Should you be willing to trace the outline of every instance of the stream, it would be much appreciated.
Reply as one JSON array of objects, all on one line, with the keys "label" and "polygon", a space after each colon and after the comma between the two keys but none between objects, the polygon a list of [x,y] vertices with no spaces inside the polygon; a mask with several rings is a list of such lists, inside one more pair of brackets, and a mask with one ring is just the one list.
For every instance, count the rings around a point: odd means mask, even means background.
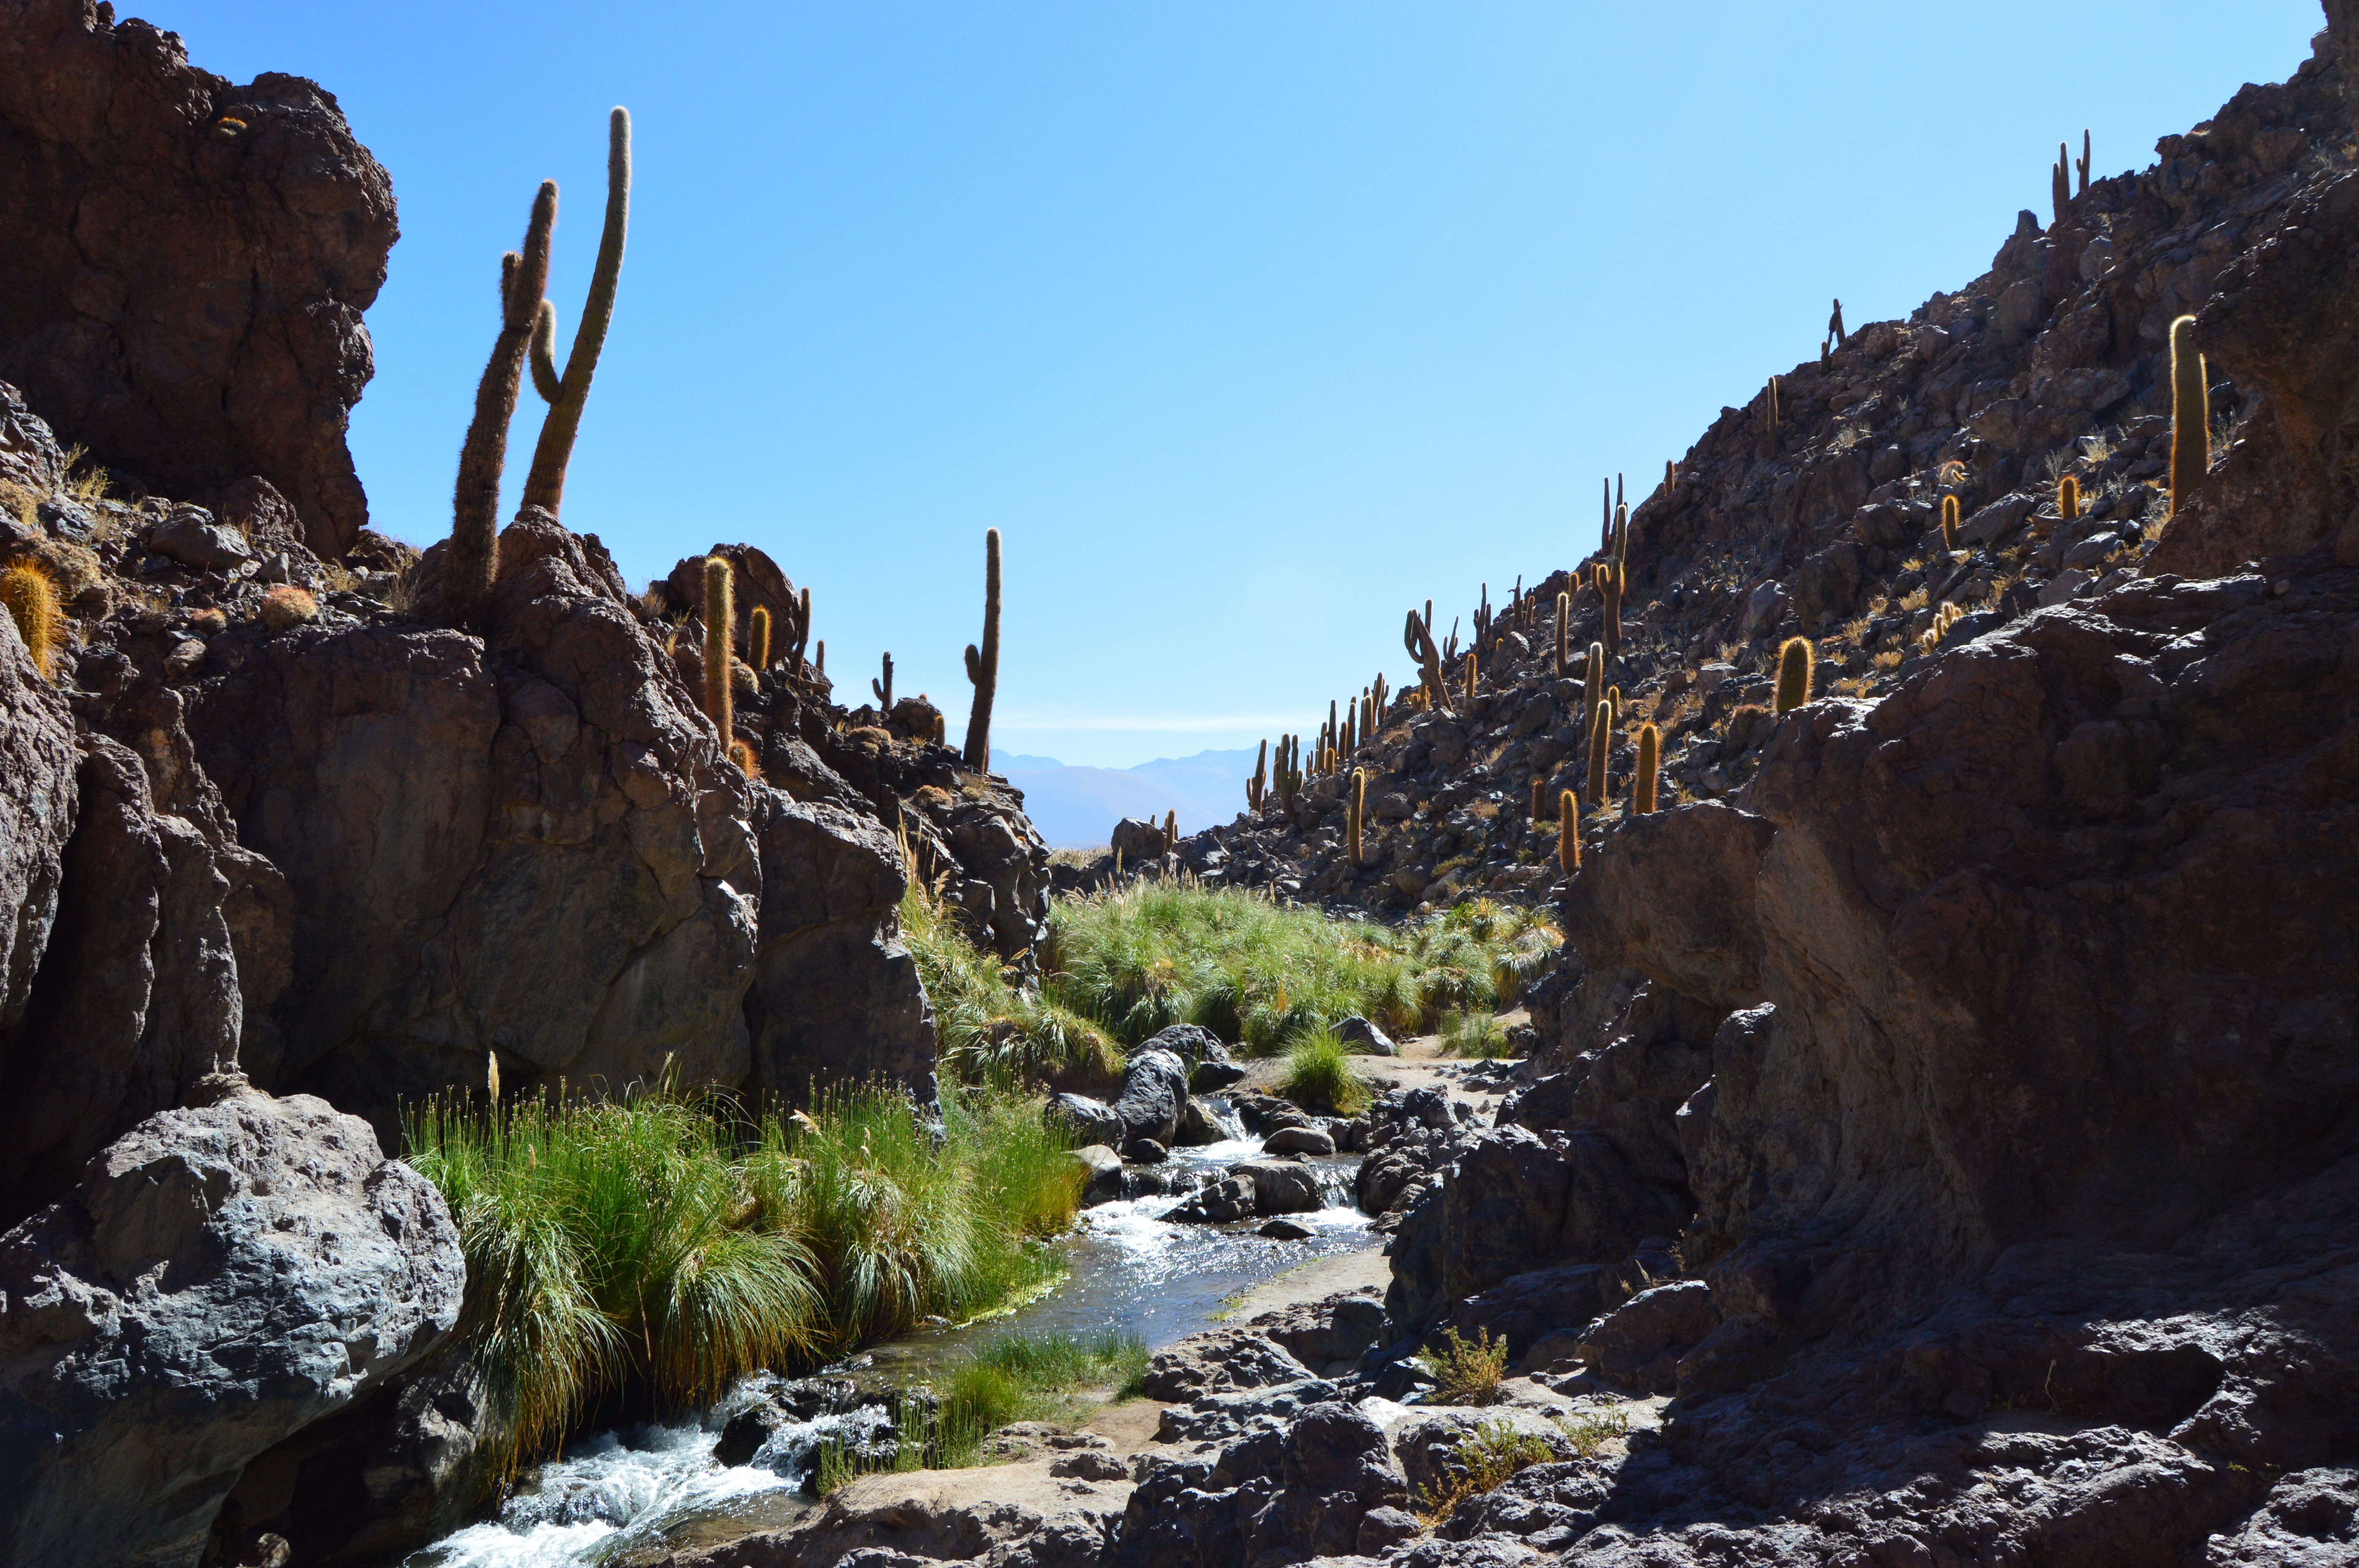
[{"label": "stream", "polygon": [[[824,1441],[860,1436],[859,1422],[876,1419],[862,1410],[781,1426],[745,1465],[722,1465],[713,1455],[726,1421],[777,1381],[766,1374],[749,1379],[697,1420],[603,1432],[575,1441],[562,1455],[538,1467],[493,1519],[468,1526],[404,1559],[404,1568],[621,1568],[647,1557],[761,1529],[782,1529],[815,1505],[804,1487]],[[1317,1258],[1372,1249],[1381,1241],[1349,1197],[1357,1155],[1317,1160],[1332,1206],[1290,1217],[1314,1232],[1309,1239],[1281,1242],[1256,1235],[1254,1220],[1228,1227],[1176,1224],[1160,1217],[1183,1202],[1185,1192],[1102,1204],[1082,1211],[1074,1231],[1060,1241],[1070,1272],[1060,1287],[1006,1314],[954,1329],[923,1330],[873,1346],[831,1370],[904,1387],[924,1381],[939,1365],[983,1341],[1010,1330],[1090,1337],[1112,1327],[1136,1334],[1156,1349],[1210,1326],[1233,1295]],[[1204,1177],[1261,1153],[1261,1140],[1243,1135],[1224,1100],[1215,1098],[1231,1138],[1207,1146],[1174,1149],[1168,1167]]]}]

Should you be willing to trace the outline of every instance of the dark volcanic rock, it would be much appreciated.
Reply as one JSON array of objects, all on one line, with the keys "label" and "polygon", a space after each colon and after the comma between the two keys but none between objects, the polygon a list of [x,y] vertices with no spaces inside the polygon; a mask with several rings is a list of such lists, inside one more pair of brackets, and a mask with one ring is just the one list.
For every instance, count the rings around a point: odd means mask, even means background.
[{"label": "dark volcanic rock", "polygon": [[457,1234],[440,1198],[422,1178],[383,1158],[366,1125],[307,1097],[281,1101],[235,1088],[213,1105],[156,1115],[101,1153],[71,1196],[0,1237],[0,1503],[10,1520],[0,1560],[27,1566],[196,1562],[223,1498],[249,1460],[424,1356],[456,1322],[464,1275]]},{"label": "dark volcanic rock", "polygon": [[360,315],[376,297],[397,228],[388,176],[353,135],[332,96],[304,79],[267,72],[242,87],[190,65],[179,37],[74,0],[24,0],[0,31],[0,206],[12,243],[0,249],[0,375],[19,385],[64,440],[164,492],[199,498],[257,475],[293,503],[312,550],[331,558],[353,545],[366,519],[366,503],[343,440],[348,413],[374,372],[371,344]]}]

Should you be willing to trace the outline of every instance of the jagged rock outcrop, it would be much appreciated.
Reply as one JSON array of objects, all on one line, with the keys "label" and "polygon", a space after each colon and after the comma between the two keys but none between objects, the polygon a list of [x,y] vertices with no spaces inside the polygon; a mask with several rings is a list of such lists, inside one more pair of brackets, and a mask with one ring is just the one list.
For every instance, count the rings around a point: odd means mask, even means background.
[{"label": "jagged rock outcrop", "polygon": [[308,1097],[277,1100],[220,1079],[218,1099],[152,1116],[99,1154],[71,1195],[0,1237],[0,1510],[9,1519],[0,1562],[41,1566],[197,1563],[221,1501],[249,1460],[424,1356],[456,1323],[464,1280],[458,1236],[440,1196],[423,1178],[384,1158],[367,1125]]},{"label": "jagged rock outcrop", "polygon": [[349,411],[374,372],[372,346],[360,317],[381,287],[397,225],[388,176],[352,134],[332,96],[304,79],[267,72],[243,87],[190,65],[179,37],[85,0],[12,0],[0,22],[0,206],[11,241],[0,253],[0,376],[20,386],[65,440],[161,492],[248,507],[256,477],[290,503],[311,548],[332,557],[353,545],[367,518],[365,500],[343,441]]}]

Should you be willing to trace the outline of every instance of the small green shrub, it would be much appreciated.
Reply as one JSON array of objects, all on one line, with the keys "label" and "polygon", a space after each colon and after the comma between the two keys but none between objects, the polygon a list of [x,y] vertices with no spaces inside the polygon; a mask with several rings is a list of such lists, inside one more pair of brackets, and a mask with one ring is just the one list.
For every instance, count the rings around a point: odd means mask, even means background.
[{"label": "small green shrub", "polygon": [[1558,1423],[1572,1444],[1577,1455],[1585,1458],[1594,1456],[1607,1442],[1627,1433],[1629,1423],[1626,1410],[1618,1406],[1560,1419]]},{"label": "small green shrub", "polygon": [[1299,1040],[1288,1049],[1286,1072],[1277,1092],[1303,1108],[1347,1117],[1367,1105],[1372,1093],[1341,1041],[1331,1030],[1321,1030]]},{"label": "small green shrub", "polygon": [[1494,1341],[1485,1328],[1478,1330],[1476,1340],[1467,1340],[1454,1327],[1444,1329],[1439,1348],[1419,1354],[1415,1359],[1437,1379],[1437,1393],[1442,1403],[1479,1405],[1495,1402],[1509,1355],[1509,1342],[1503,1336]]},{"label": "small green shrub", "polygon": [[1510,1422],[1482,1422],[1459,1443],[1454,1455],[1463,1471],[1429,1486],[1420,1500],[1419,1517],[1430,1527],[1443,1523],[1462,1501],[1495,1489],[1522,1470],[1555,1459],[1555,1452],[1543,1437],[1518,1430]]}]

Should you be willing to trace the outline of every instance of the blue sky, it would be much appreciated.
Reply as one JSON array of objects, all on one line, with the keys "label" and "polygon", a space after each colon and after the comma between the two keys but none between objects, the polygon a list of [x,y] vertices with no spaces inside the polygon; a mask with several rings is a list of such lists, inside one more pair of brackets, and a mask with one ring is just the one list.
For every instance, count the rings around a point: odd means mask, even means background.
[{"label": "blue sky", "polygon": [[1833,294],[1857,327],[1981,274],[2022,207],[2044,211],[2055,144],[2092,126],[2100,172],[2146,167],[2156,137],[2202,120],[2242,83],[2289,75],[2322,19],[2315,0],[1986,0],[1977,5],[1690,0],[1686,5],[1334,3],[782,5],[751,7],[188,0],[140,14],[184,36],[196,63],[241,81],[270,69],[320,79],[393,177],[404,231],[371,324],[379,368],[352,436],[377,526],[420,544],[446,532],[456,447],[494,330],[497,255],[518,243],[535,182],[554,175],[564,192],[551,291],[569,337],[596,242],[606,108],[627,103],[638,125],[633,225],[617,314],[567,486],[565,521],[605,538],[635,585],[723,538],[756,542],[810,586],[838,683],[864,694],[880,650],[963,723],[962,645],[979,634],[984,529],[1007,535],[999,747],[1115,767],[1307,727],[1381,666],[1400,680],[1402,609],[1433,596],[1442,620],[1575,557],[1593,541],[1601,473],[1647,483],[1719,411],[1815,350]]}]

